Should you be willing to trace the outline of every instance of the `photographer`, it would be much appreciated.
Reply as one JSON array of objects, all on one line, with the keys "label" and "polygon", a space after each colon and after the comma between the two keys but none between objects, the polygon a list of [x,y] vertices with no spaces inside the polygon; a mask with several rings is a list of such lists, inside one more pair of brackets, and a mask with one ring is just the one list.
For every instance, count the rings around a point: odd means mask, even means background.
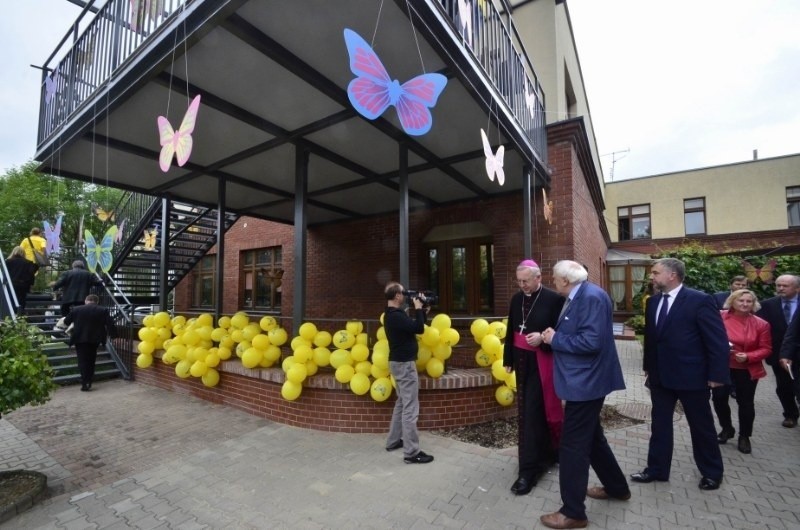
[{"label": "photographer", "polygon": [[396,282],[390,282],[385,289],[387,304],[384,315],[384,326],[389,345],[389,360],[390,370],[395,380],[397,397],[392,416],[386,448],[389,452],[403,447],[404,453],[404,462],[408,464],[422,464],[432,462],[434,458],[420,450],[417,423],[419,412],[419,403],[418,398],[419,382],[416,364],[418,345],[415,335],[423,333],[428,308],[424,308],[426,298],[421,293],[411,299],[415,308],[415,318],[411,318],[404,309],[406,305],[406,293],[402,285]]}]

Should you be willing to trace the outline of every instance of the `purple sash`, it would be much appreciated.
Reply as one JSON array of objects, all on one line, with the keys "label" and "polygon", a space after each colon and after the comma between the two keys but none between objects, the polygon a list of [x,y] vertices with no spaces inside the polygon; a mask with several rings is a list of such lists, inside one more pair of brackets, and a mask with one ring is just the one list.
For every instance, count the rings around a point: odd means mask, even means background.
[{"label": "purple sash", "polygon": [[539,347],[534,347],[528,344],[524,335],[517,333],[513,334],[514,347],[528,351],[532,351],[536,353],[536,357],[542,389],[543,398],[545,413],[551,436],[552,444],[555,450],[559,448],[563,425],[564,413],[561,401],[556,394],[554,389],[553,374],[553,370],[554,362],[552,353],[544,351]]}]

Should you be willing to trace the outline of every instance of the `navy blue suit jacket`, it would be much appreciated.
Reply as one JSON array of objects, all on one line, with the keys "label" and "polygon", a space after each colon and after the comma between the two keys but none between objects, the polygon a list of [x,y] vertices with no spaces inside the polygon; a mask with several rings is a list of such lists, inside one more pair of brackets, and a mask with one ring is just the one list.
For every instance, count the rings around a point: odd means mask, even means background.
[{"label": "navy blue suit jacket", "polygon": [[554,387],[559,398],[569,401],[587,401],[601,398],[616,390],[623,390],[625,386],[618,355],[614,341],[612,319],[612,303],[607,293],[602,288],[584,281],[555,327],[556,332],[551,343],[554,354]]},{"label": "navy blue suit jacket", "polygon": [[644,357],[644,370],[663,387],[674,390],[702,390],[708,388],[708,381],[730,384],[729,361],[730,348],[725,328],[713,296],[684,286],[677,295],[659,333],[656,329],[656,314],[662,294],[655,295],[648,300],[645,316]]},{"label": "navy blue suit jacket", "polygon": [[783,300],[778,295],[761,302],[761,307],[755,314],[770,323],[772,343],[772,353],[766,360],[767,364],[774,365],[778,362],[780,355],[782,344],[788,328],[783,311]]}]

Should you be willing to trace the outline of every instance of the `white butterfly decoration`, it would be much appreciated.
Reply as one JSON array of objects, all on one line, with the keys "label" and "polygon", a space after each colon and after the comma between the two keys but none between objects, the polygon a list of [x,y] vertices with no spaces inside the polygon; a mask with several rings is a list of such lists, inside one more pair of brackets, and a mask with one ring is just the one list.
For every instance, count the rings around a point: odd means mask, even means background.
[{"label": "white butterfly decoration", "polygon": [[470,0],[458,0],[458,12],[463,35],[471,48],[472,46],[472,5]]},{"label": "white butterfly decoration", "polygon": [[528,91],[528,85],[526,82],[526,86],[525,97],[526,105],[532,117],[534,117],[535,113],[535,101],[536,103],[535,93]]},{"label": "white butterfly decoration", "polygon": [[486,157],[486,170],[490,180],[494,181],[496,175],[498,183],[502,186],[504,184],[505,178],[503,167],[504,163],[504,146],[500,145],[495,154],[493,152],[485,131],[481,128],[481,135],[484,153]]}]

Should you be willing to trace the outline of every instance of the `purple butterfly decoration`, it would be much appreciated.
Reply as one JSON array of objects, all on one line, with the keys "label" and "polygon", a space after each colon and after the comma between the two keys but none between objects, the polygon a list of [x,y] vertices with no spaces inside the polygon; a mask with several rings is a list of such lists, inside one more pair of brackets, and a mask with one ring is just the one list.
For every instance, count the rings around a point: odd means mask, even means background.
[{"label": "purple butterfly decoration", "polygon": [[434,107],[447,82],[447,78],[441,74],[433,73],[419,75],[401,85],[397,80],[392,80],[379,58],[368,43],[353,30],[345,29],[344,36],[350,60],[350,69],[357,77],[350,82],[347,90],[350,101],[356,111],[369,120],[373,120],[385,112],[390,105],[394,105],[397,111],[401,126],[407,134],[417,136],[426,134],[432,126],[432,116],[429,109]]},{"label": "purple butterfly decoration", "polygon": [[58,66],[50,75],[45,78],[45,95],[46,103],[50,103],[50,102],[56,93],[58,89],[58,83],[60,76],[58,72]]},{"label": "purple butterfly decoration", "polygon": [[114,238],[115,243],[121,243],[123,235],[124,227],[126,222],[126,218],[118,225],[118,229],[116,234]]},{"label": "purple butterfly decoration", "polygon": [[56,254],[60,252],[60,236],[63,214],[59,214],[54,227],[51,227],[50,223],[46,220],[43,221],[45,231],[46,245],[46,250],[47,254]]}]

